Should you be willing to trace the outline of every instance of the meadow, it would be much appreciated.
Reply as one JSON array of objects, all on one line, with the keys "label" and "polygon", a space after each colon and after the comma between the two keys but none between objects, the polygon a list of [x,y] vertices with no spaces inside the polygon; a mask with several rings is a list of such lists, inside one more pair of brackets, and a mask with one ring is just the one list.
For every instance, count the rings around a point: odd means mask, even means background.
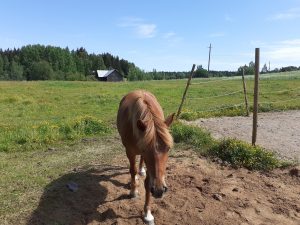
[{"label": "meadow", "polygon": [[[68,179],[72,179],[78,167],[88,169],[96,165],[109,163],[116,154],[120,154],[123,150],[116,131],[115,121],[117,109],[122,96],[131,90],[140,89],[145,89],[154,93],[157,97],[163,108],[166,115],[177,111],[187,80],[168,80],[163,81],[126,82],[120,83],[50,81],[32,82],[0,82],[0,196],[0,218],[1,224],[28,224],[26,220],[38,206],[41,197],[44,191],[50,190],[52,182],[67,174]],[[226,115],[245,115],[244,105],[231,107],[244,101],[244,97],[241,92],[230,95],[225,95],[242,89],[241,78],[234,78],[194,79],[188,93],[183,109],[182,117],[187,119]],[[261,104],[261,110],[275,110],[300,109],[300,72],[296,73],[287,73],[262,77],[260,81],[260,102],[270,102]],[[211,148],[214,142],[209,135],[197,130],[175,125],[172,131],[175,141],[195,146],[201,150]],[[245,159],[238,154],[241,148],[248,149],[246,156],[255,156],[263,152],[240,144],[234,144],[234,151],[221,155],[225,160],[238,159],[237,164]],[[249,76],[246,80],[249,93],[247,98],[252,102],[253,77]],[[263,160],[263,166],[267,161],[272,168],[279,164],[270,156],[265,154]],[[260,168],[262,164],[254,165],[248,163],[249,167]],[[212,152],[218,154],[219,148]],[[228,144],[227,142],[220,145],[222,147]]]},{"label": "meadow", "polygon": [[[115,121],[118,105],[121,99],[127,92],[137,89],[145,89],[155,94],[162,106],[166,115],[177,111],[187,80],[166,80],[164,81],[148,81],[113,83],[91,82],[48,81],[32,82],[0,82],[0,110],[1,114],[0,121],[0,152],[16,152],[42,149],[48,146],[54,146],[73,142],[89,136],[99,136],[115,133]],[[193,79],[182,111],[181,118],[189,120],[204,117],[245,115],[244,96],[242,90],[242,84],[240,76],[233,78]],[[295,109],[300,109],[300,72],[294,72],[275,75],[262,75],[260,82],[260,111],[265,111]],[[250,111],[253,98],[253,77],[247,76],[246,81]]]}]

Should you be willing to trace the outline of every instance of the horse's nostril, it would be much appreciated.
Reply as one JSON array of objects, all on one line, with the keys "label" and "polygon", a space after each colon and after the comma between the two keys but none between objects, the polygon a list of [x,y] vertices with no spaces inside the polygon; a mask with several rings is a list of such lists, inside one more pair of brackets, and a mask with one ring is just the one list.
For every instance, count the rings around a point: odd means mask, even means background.
[{"label": "horse's nostril", "polygon": [[169,191],[168,190],[168,189],[165,185],[163,188],[164,193],[165,192]]},{"label": "horse's nostril", "polygon": [[151,187],[150,191],[153,195],[154,191],[154,187]]},{"label": "horse's nostril", "polygon": [[157,193],[156,196],[156,197],[161,198],[163,196],[163,192],[161,191]]}]

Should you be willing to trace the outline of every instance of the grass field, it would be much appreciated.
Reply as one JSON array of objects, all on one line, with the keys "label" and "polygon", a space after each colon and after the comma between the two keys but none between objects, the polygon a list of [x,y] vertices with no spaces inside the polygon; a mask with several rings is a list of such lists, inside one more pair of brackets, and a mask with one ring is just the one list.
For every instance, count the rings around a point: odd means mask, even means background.
[{"label": "grass field", "polygon": [[[0,189],[0,218],[1,224],[27,224],[23,221],[37,206],[42,193],[48,188],[50,183],[66,174],[72,176],[73,169],[77,167],[87,167],[100,163],[106,163],[122,149],[120,142],[116,139],[115,119],[119,102],[123,95],[132,90],[139,89],[147,89],[156,95],[166,114],[177,111],[187,80],[171,80],[169,81],[156,81],[113,83],[87,82],[0,82]],[[242,89],[242,84],[239,78],[226,79],[222,78],[215,79],[197,79],[193,80],[183,112],[183,117],[190,119],[201,116],[240,115],[246,113],[242,107],[225,108],[242,102],[244,97],[241,93],[219,97],[213,97],[237,91]],[[300,73],[285,74],[277,76],[263,76],[260,82],[261,102],[278,102],[262,104],[262,110],[300,109]],[[199,142],[199,137],[191,139],[189,134],[186,140],[193,141],[202,148],[211,144],[209,136],[206,142]],[[253,78],[247,77],[248,99],[252,102]],[[183,136],[191,130],[180,130]],[[221,107],[227,109],[221,110],[210,110]]]},{"label": "grass field", "polygon": [[[0,82],[0,110],[1,114],[0,121],[0,151],[5,152],[23,151],[35,149],[39,149],[44,146],[55,145],[67,142],[72,142],[87,136],[99,135],[114,132],[114,126],[118,105],[121,99],[127,92],[137,89],[147,89],[156,95],[166,114],[177,111],[187,80],[171,80],[169,81],[150,81],[117,83],[49,81],[43,82]],[[245,114],[241,78],[226,79],[222,78],[217,79],[194,79],[188,93],[186,102],[183,108],[182,119],[193,119],[201,117],[206,117],[227,115],[232,116]],[[300,109],[300,72],[275,75],[263,75],[260,82],[260,111],[295,109]],[[248,92],[248,97],[251,107],[253,88],[253,79],[250,75],[246,81]]]}]

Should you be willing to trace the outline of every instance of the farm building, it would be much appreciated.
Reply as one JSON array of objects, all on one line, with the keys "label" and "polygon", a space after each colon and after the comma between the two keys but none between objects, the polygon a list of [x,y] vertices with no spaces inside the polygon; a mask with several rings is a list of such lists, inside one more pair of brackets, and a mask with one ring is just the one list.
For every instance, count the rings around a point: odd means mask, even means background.
[{"label": "farm building", "polygon": [[97,70],[96,73],[96,78],[100,81],[107,81],[114,82],[123,81],[123,77],[117,70],[113,69],[114,70]]}]

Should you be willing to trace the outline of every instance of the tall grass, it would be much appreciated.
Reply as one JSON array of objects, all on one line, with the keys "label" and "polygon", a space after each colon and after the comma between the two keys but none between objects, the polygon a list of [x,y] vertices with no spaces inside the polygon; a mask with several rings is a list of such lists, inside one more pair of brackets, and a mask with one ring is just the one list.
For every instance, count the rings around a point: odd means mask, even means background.
[{"label": "tall grass", "polygon": [[2,132],[1,138],[3,138],[0,144],[0,151],[6,152],[10,152],[18,150],[21,151],[34,149],[51,144],[62,141],[70,141],[78,139],[83,137],[90,136],[103,135],[111,133],[111,128],[107,124],[100,120],[96,118],[88,116],[77,117],[74,121],[70,121],[62,123],[50,123],[47,121],[40,122],[38,125],[30,126],[25,126],[20,129],[16,130],[12,128],[2,126],[0,128]]},{"label": "tall grass", "polygon": [[[138,89],[144,89],[154,93],[163,108],[166,115],[177,111],[187,80],[169,80],[167,81],[150,81],[114,83],[92,82],[49,81],[39,82],[0,82],[0,151],[21,151],[33,149],[55,143],[74,141],[87,136],[103,135],[96,130],[91,132],[75,125],[76,121],[84,117],[93,118],[93,121],[101,121],[101,126],[114,130],[117,110],[121,98],[130,91]],[[201,117],[245,115],[244,105],[232,106],[241,103],[245,100],[242,92],[233,95],[215,98],[210,97],[236,91],[242,89],[242,83],[239,76],[232,79],[217,78],[209,79],[194,79],[188,92],[187,99],[183,107],[182,118],[189,120]],[[286,77],[278,79],[274,78],[261,79],[259,101],[268,103],[259,105],[261,111],[296,109],[300,109],[300,90],[283,92],[267,93],[276,91],[300,88],[300,71],[298,77],[293,74],[293,79],[288,78],[289,73],[285,73]],[[250,78],[246,80],[249,95],[248,99],[252,103],[253,82]],[[93,126],[93,122],[86,125]],[[278,103],[271,102],[283,101]]]}]

